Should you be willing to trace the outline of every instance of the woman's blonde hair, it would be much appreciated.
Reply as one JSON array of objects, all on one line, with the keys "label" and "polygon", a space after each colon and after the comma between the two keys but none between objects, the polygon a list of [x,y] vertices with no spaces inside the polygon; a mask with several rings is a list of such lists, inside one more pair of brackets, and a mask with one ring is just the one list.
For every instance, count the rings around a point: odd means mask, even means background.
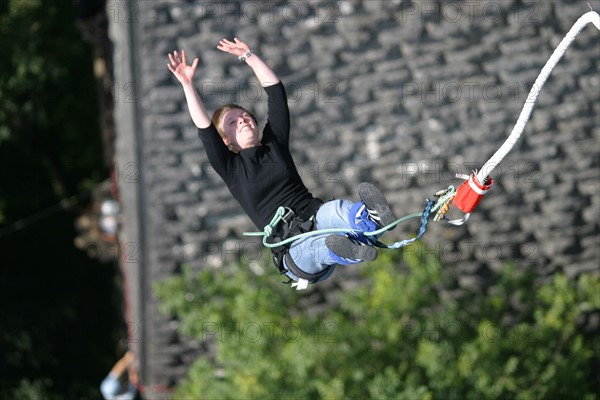
[{"label": "woman's blonde hair", "polygon": [[[223,128],[223,118],[225,114],[229,111],[234,109],[238,109],[242,110],[246,112],[251,116],[257,126],[258,123],[254,115],[249,111],[242,107],[236,104],[231,103],[222,106],[216,110],[214,112],[212,116],[212,122],[216,128],[221,138],[225,139],[225,132]],[[235,151],[231,149],[229,145],[230,150]]]}]

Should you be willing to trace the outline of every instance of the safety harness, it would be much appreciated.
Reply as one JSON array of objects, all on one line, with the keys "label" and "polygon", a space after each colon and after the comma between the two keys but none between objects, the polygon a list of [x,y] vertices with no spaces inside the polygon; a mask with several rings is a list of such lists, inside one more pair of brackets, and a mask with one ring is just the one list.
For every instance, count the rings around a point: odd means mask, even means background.
[{"label": "safety harness", "polygon": [[[268,239],[270,243],[275,244],[282,242],[289,238],[305,233],[313,231],[315,227],[316,214],[318,210],[325,202],[315,197],[304,210],[298,215],[292,209],[285,207],[286,213],[280,220],[274,228]],[[293,242],[275,247],[271,247],[272,255],[272,260],[282,276],[289,272],[299,278],[307,281],[310,283],[315,283],[328,272],[331,267],[328,267],[316,274],[307,273],[297,266],[289,253],[290,248]],[[292,279],[288,277],[289,279],[285,284],[292,282]]]}]

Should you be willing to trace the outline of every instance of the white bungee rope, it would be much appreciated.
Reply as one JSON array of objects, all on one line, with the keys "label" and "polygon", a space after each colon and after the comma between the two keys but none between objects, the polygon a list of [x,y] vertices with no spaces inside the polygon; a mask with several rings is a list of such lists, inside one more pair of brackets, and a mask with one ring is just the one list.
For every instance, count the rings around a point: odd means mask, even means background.
[{"label": "white bungee rope", "polygon": [[477,181],[483,185],[486,179],[507,154],[511,151],[523,132],[532,112],[537,98],[542,88],[553,69],[562,57],[570,45],[583,28],[589,23],[593,23],[598,30],[600,30],[600,15],[594,11],[589,11],[578,19],[573,25],[554,51],[544,66],[534,83],[525,102],[524,106],[516,123],[509,136],[504,143],[483,166],[479,171],[476,176]]},{"label": "white bungee rope", "polygon": [[[466,176],[457,174],[457,176],[467,180],[457,189],[456,195],[452,200],[454,205],[466,214],[459,220],[449,220],[442,216],[445,221],[454,225],[461,225],[466,222],[471,213],[489,190],[493,183],[491,173],[495,168],[514,147],[524,130],[531,114],[538,96],[545,82],[554,68],[576,37],[587,24],[591,22],[600,30],[600,15],[594,11],[589,11],[577,20],[561,41],[543,67],[531,88],[518,119],[509,136],[502,145],[483,166],[479,171],[475,171],[470,175]],[[448,207],[443,208],[446,212]]]}]

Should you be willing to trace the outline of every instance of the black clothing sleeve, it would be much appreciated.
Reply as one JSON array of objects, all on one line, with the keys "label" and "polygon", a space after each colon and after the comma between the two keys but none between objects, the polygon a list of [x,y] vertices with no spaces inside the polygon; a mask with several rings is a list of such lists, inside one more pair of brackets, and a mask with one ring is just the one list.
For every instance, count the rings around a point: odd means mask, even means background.
[{"label": "black clothing sleeve", "polygon": [[281,82],[280,83],[264,88],[268,98],[268,118],[267,127],[265,127],[265,132],[271,130],[276,138],[276,140],[280,140],[282,144],[289,146],[290,126],[290,117],[285,88]]}]

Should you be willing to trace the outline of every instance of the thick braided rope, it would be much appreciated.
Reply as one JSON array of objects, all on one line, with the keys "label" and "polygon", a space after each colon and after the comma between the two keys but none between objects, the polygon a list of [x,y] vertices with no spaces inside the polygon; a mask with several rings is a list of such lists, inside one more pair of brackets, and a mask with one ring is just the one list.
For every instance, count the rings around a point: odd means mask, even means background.
[{"label": "thick braided rope", "polygon": [[584,27],[591,22],[600,30],[600,15],[594,11],[590,11],[579,18],[561,41],[548,60],[535,81],[530,91],[525,104],[515,125],[509,136],[504,143],[484,165],[477,174],[476,178],[479,183],[483,184],[487,176],[489,176],[493,170],[512,149],[520,137],[524,130],[542,87],[553,69],[564,54],[569,46]]}]

